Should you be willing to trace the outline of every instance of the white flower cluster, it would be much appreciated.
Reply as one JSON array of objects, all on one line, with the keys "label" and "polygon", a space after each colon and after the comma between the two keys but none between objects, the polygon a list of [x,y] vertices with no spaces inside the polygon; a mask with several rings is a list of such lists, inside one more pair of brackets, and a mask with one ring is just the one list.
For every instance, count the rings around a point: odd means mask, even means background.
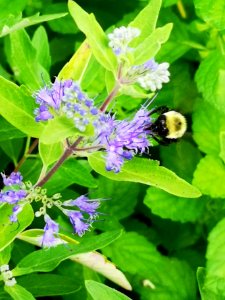
[{"label": "white flower cluster", "polygon": [[140,35],[140,30],[136,28],[121,26],[123,27],[116,28],[112,33],[108,34],[109,41],[110,39],[109,45],[112,49],[114,53],[118,56],[126,53],[132,50],[128,45],[132,40]]},{"label": "white flower cluster", "polygon": [[164,83],[168,83],[169,81],[170,72],[168,71],[169,65],[170,64],[165,62],[157,65],[157,68],[152,69],[150,68],[144,75],[137,78],[137,82],[141,85],[140,86],[147,90],[151,90],[153,92],[162,88],[162,84]]},{"label": "white flower cluster", "polygon": [[14,277],[13,276],[12,271],[9,270],[9,265],[4,264],[6,265],[2,265],[0,266],[0,270],[2,277],[2,278],[6,286],[13,286],[17,283]]}]

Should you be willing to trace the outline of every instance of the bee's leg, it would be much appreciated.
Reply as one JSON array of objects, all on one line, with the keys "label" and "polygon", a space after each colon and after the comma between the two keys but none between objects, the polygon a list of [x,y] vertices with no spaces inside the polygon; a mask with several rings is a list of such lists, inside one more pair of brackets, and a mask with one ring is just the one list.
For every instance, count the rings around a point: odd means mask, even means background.
[{"label": "bee's leg", "polygon": [[150,110],[149,115],[151,115],[155,113],[159,113],[162,114],[169,111],[169,108],[165,106],[159,106],[161,107],[153,108],[154,109]]}]

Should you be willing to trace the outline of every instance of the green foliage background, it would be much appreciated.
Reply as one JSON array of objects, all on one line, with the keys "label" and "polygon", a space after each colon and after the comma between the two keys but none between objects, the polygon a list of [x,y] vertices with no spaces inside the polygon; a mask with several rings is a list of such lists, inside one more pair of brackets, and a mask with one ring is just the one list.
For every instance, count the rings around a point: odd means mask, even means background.
[{"label": "green foliage background", "polygon": [[[4,287],[0,283],[0,299],[33,299],[44,295],[57,299],[116,299],[170,300],[197,299],[210,300],[225,299],[225,128],[225,2],[221,0],[163,0],[157,23],[157,28],[173,22],[173,28],[169,39],[163,46],[159,45],[156,61],[170,63],[171,81],[159,92],[153,106],[166,105],[185,114],[188,121],[188,132],[180,142],[166,147],[157,145],[150,150],[149,157],[137,157],[119,174],[106,172],[100,153],[91,155],[88,160],[71,158],[64,164],[45,186],[50,194],[60,192],[67,197],[87,193],[92,197],[110,199],[102,203],[101,211],[104,215],[104,220],[94,224],[95,231],[80,239],[69,234],[71,228],[63,218],[55,213],[55,217],[62,227],[64,235],[75,244],[69,248],[63,245],[47,251],[36,248],[38,232],[44,225],[38,220],[33,220],[32,208],[28,205],[19,218],[20,226],[9,226],[7,219],[10,213],[5,206],[0,206],[0,265],[9,263],[18,284],[13,287]],[[114,58],[102,48],[97,52],[98,45],[91,31],[87,35],[88,41],[94,49],[92,55],[83,42],[86,36],[79,30],[90,31],[84,11],[74,12],[70,1],[70,16],[67,1],[45,0],[0,0],[0,76],[0,169],[8,174],[12,171],[27,149],[31,138],[40,138],[39,152],[28,156],[20,170],[26,180],[37,181],[43,164],[46,169],[58,159],[62,152],[61,140],[71,134],[77,134],[69,123],[61,119],[46,126],[34,121],[33,112],[35,104],[31,94],[55,77],[81,79],[82,88],[91,96],[96,97],[96,102],[101,103],[111,89],[113,82],[111,73],[115,68]],[[144,0],[107,0],[77,1],[86,12],[94,14],[104,31],[110,32],[115,27],[129,24],[149,2]],[[133,113],[149,95],[131,89],[118,96],[114,107],[119,117],[124,118]],[[74,255],[99,250],[122,272],[113,279],[114,270],[109,269],[110,275],[106,275],[109,262],[97,272],[92,263],[81,263]],[[157,9],[144,20],[157,18]],[[121,273],[132,286],[132,292],[124,282]],[[101,38],[102,32],[97,26],[94,30]],[[31,231],[22,232],[28,225]],[[91,135],[91,128],[84,134]],[[143,171],[138,173],[136,165]],[[138,63],[143,57],[136,57]],[[160,167],[154,159],[160,161]],[[156,5],[158,0],[151,0]],[[90,25],[94,24],[91,16]],[[75,241],[82,241],[78,246]]]}]

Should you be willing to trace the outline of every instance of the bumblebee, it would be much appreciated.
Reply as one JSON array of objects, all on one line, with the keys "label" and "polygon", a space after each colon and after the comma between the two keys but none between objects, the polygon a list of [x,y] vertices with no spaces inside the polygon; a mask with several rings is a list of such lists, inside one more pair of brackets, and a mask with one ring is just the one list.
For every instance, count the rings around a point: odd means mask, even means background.
[{"label": "bumblebee", "polygon": [[182,114],[178,112],[173,110],[169,110],[166,106],[162,106],[157,108],[150,111],[150,115],[154,114],[159,112],[160,114],[156,120],[148,127],[149,133],[159,144],[163,144],[164,145],[169,144],[176,141],[182,137],[186,131],[187,129],[187,123],[185,118]]}]

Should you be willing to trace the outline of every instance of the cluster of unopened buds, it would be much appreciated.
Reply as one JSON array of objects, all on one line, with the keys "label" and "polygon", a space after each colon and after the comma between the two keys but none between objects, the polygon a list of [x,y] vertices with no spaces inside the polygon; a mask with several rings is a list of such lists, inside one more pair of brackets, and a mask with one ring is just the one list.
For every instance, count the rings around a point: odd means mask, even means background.
[{"label": "cluster of unopened buds", "polygon": [[10,271],[9,266],[10,265],[5,264],[3,265],[1,265],[0,268],[1,277],[4,282],[6,286],[13,286],[17,283],[14,277],[13,276],[12,271]]},{"label": "cluster of unopened buds", "polygon": [[35,212],[35,216],[38,217],[43,216],[45,221],[44,233],[40,242],[43,247],[50,247],[55,245],[61,241],[57,237],[59,230],[59,224],[50,217],[47,212],[47,209],[50,209],[54,206],[58,208],[63,214],[69,218],[69,220],[73,227],[75,233],[81,236],[88,230],[89,230],[92,224],[98,216],[98,212],[96,211],[100,205],[100,199],[89,200],[87,196],[83,195],[75,199],[71,199],[66,201],[60,201],[61,196],[60,194],[56,194],[49,198],[46,194],[46,190],[39,187],[33,187],[31,183],[29,182],[24,183],[21,174],[18,172],[13,172],[8,178],[2,173],[3,181],[5,188],[0,193],[0,202],[7,204],[12,206],[12,213],[9,217],[12,223],[18,222],[18,215],[27,203],[40,202],[41,206],[39,210]]}]

